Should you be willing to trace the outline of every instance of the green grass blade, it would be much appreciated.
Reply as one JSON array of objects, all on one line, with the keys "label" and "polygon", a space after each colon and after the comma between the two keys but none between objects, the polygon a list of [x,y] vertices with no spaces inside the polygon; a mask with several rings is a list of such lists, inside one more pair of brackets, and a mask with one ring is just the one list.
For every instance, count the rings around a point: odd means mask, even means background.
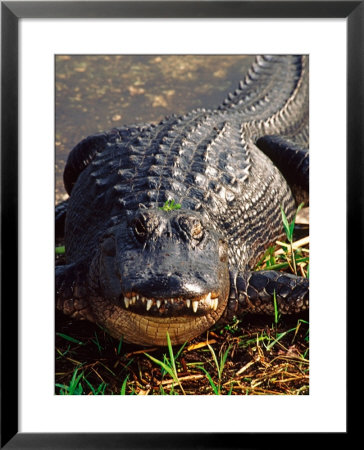
[{"label": "green grass blade", "polygon": [[276,296],[276,292],[274,289],[273,293],[274,311],[274,316],[275,326],[277,327],[279,319],[279,313],[277,301]]},{"label": "green grass blade", "polygon": [[124,380],[121,388],[120,395],[126,395],[126,388],[128,379],[129,377],[129,373]]},{"label": "green grass blade", "polygon": [[57,332],[56,335],[63,338],[64,339],[69,341],[73,343],[75,343],[81,345],[86,345],[83,342],[79,341],[76,339],[65,334]]},{"label": "green grass blade", "polygon": [[154,362],[164,369],[171,377],[172,379],[178,383],[178,379],[176,379],[175,375],[171,367],[168,366],[168,365],[161,361],[153,357],[147,353],[143,353]]},{"label": "green grass blade", "polygon": [[234,386],[234,381],[232,381],[230,385],[230,388],[227,394],[228,395],[232,395],[232,391]]},{"label": "green grass blade", "polygon": [[[267,268],[257,270],[267,270],[268,266],[269,268],[269,270],[273,270],[282,269],[289,267],[289,263],[287,262],[283,262],[285,263],[278,263],[274,265],[267,266]],[[301,258],[296,258],[296,263],[298,263],[305,262],[309,260],[309,257],[303,257]]]},{"label": "green grass blade", "polygon": [[117,355],[120,355],[121,350],[123,341],[123,337],[122,337],[119,342],[117,350]]},{"label": "green grass blade", "polygon": [[82,372],[77,376],[78,369],[77,367],[74,371],[72,378],[70,382],[70,385],[68,390],[68,394],[71,395],[81,395],[83,391],[82,384],[81,386],[80,381],[84,374]]},{"label": "green grass blade", "polygon": [[205,368],[198,366],[196,366],[196,368],[201,369],[205,374],[212,388],[215,395],[219,395],[219,392],[218,388],[213,381],[212,378]]},{"label": "green grass blade", "polygon": [[282,206],[281,207],[281,211],[282,219],[284,230],[286,234],[288,240],[290,240],[290,227],[285,213]]},{"label": "green grass blade", "polygon": [[94,396],[95,394],[96,396],[96,392],[94,388],[90,382],[88,381],[86,377],[83,377],[84,380],[91,390]]},{"label": "green grass blade", "polygon": [[59,388],[60,388],[60,395],[66,395],[66,392],[69,391],[69,387],[67,385],[56,383],[55,386]]},{"label": "green grass blade", "polygon": [[182,352],[184,348],[188,342],[189,341],[185,341],[184,343],[178,351],[175,356],[175,359],[176,361]]},{"label": "green grass blade", "polygon": [[100,343],[96,331],[94,332],[95,338],[96,339],[91,339],[91,341],[95,344],[98,349],[99,353],[101,353],[103,349],[103,348]]},{"label": "green grass blade", "polygon": [[212,355],[215,362],[216,367],[219,372],[219,366],[215,352],[211,346],[211,345],[207,343],[207,345]]},{"label": "green grass blade", "polygon": [[286,335],[291,332],[296,330],[296,327],[295,327],[279,334],[276,339],[269,344],[266,348],[268,351],[280,340]]},{"label": "green grass blade", "polygon": [[303,208],[304,204],[305,203],[301,203],[298,207],[296,211],[292,221],[290,225],[290,235],[292,240],[293,238],[293,233],[295,225],[296,219],[296,217],[299,211]]},{"label": "green grass blade", "polygon": [[225,365],[228,354],[231,348],[231,345],[229,345],[229,346],[225,352],[222,356],[220,360],[220,364],[219,379],[221,379],[223,370]]},{"label": "green grass blade", "polygon": [[175,362],[175,358],[173,352],[173,350],[170,338],[168,331],[166,334],[167,340],[167,346],[169,351],[170,359],[175,377],[178,378],[177,376],[177,372]]},{"label": "green grass blade", "polygon": [[99,395],[101,392],[101,395],[105,395],[105,390],[107,386],[108,385],[104,382],[102,382],[99,386],[96,391],[96,394],[94,395]]}]

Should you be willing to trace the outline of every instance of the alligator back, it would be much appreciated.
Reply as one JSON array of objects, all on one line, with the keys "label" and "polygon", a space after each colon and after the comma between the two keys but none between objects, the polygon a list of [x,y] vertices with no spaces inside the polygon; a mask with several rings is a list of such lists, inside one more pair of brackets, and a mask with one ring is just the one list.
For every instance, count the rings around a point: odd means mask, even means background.
[{"label": "alligator back", "polygon": [[[81,258],[86,258],[105,230],[130,212],[143,208],[161,207],[168,200],[174,199],[183,209],[199,211],[213,227],[223,234],[229,243],[229,257],[231,264],[241,267],[253,264],[268,244],[281,235],[280,206],[291,216],[295,207],[293,195],[286,181],[273,163],[256,145],[257,139],[267,135],[280,135],[307,147],[308,141],[308,75],[307,58],[299,56],[259,57],[237,90],[232,94],[215,110],[195,110],[183,116],[169,116],[157,125],[146,124],[116,129],[104,134],[86,138],[71,152],[65,172],[65,183],[71,184],[66,177],[72,172],[73,184],[66,224],[66,244],[68,261],[74,262]],[[87,155],[85,166],[75,169],[75,160],[86,149]]]}]

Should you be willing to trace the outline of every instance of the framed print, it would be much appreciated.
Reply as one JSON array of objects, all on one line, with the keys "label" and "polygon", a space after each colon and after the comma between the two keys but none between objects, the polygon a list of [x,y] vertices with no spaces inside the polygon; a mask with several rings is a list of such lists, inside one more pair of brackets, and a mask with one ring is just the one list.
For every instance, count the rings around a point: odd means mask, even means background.
[{"label": "framed print", "polygon": [[[274,433],[303,433],[337,433],[347,438],[347,303],[358,283],[360,266],[354,265],[347,271],[341,267],[362,244],[362,162],[363,30],[364,7],[362,1],[221,2],[217,1],[21,2],[1,2],[2,37],[1,132],[1,269],[1,446],[7,448],[142,448],[147,446],[182,448],[223,448],[260,443]],[[236,344],[221,346],[219,355],[212,341],[223,342],[227,332],[231,333],[229,343],[235,343],[231,322],[225,331],[214,331],[202,341],[204,355],[210,357],[208,366],[192,358],[178,362],[186,375],[185,384],[192,377],[200,392],[188,392],[187,385],[169,383],[164,379],[154,382],[163,370],[173,378],[173,350],[163,355],[148,345],[148,358],[117,337],[108,348],[108,334],[91,327],[86,339],[102,357],[83,361],[86,347],[77,333],[72,338],[67,317],[57,330],[56,367],[54,343],[54,215],[54,187],[58,202],[68,198],[53,168],[59,163],[53,148],[72,148],[86,136],[115,127],[119,137],[109,144],[115,154],[125,123],[156,122],[173,113],[217,105],[221,102],[205,96],[206,104],[187,104],[188,99],[215,89],[229,102],[228,92],[236,89],[228,68],[249,66],[257,54],[299,55],[300,67],[309,59],[310,191],[310,224],[312,260],[309,267],[310,285],[310,380],[308,374],[308,347],[298,347],[296,339],[308,340],[308,322],[272,336],[254,334],[251,351],[261,356],[257,368],[263,374],[259,382],[252,379],[253,360],[248,359],[234,371],[234,360],[247,353]],[[272,359],[296,359],[298,375],[290,364],[264,384],[269,351]],[[178,215],[179,199],[167,198],[159,206],[160,215],[173,217],[187,237],[186,224]],[[211,292],[186,306],[195,312],[218,297]],[[140,243],[146,230],[145,213],[140,221],[133,219],[134,239]],[[143,299],[147,311],[164,307],[160,299]],[[182,86],[189,77],[200,82],[196,96],[189,85],[182,94]],[[123,304],[130,310],[139,299],[130,291]],[[108,265],[111,251],[105,239],[102,264]],[[88,142],[80,145],[83,162],[90,158]],[[87,367],[90,378],[77,384],[82,367]],[[66,264],[57,260],[58,273],[67,278]],[[300,275],[306,275],[305,254],[300,254]],[[148,83],[163,86],[158,93],[145,89]],[[136,124],[140,141],[146,138],[145,129]],[[152,368],[152,378],[145,380],[145,364]],[[91,242],[86,232],[77,242]],[[230,368],[231,381],[220,376]],[[197,239],[205,228],[193,228]],[[275,351],[274,346],[280,339],[285,346]],[[173,341],[178,355],[182,340]],[[129,161],[138,159],[133,146]],[[73,185],[73,172],[64,182]],[[169,74],[175,83],[168,85],[165,77]],[[157,115],[151,118],[147,102]],[[76,158],[69,173],[81,162]],[[61,240],[55,243],[60,250],[65,243]],[[196,384],[204,376],[206,386]],[[332,255],[337,263],[331,268]]]}]

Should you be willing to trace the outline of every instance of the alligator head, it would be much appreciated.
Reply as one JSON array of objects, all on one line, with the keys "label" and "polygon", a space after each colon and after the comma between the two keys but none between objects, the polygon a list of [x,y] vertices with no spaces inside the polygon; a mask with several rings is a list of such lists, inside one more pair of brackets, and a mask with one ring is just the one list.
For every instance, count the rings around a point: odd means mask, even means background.
[{"label": "alligator head", "polygon": [[165,345],[167,331],[173,343],[181,343],[198,335],[212,326],[222,314],[226,306],[230,286],[229,277],[227,244],[215,230],[207,226],[207,222],[201,214],[193,211],[183,210],[166,211],[156,208],[130,212],[115,225],[110,227],[100,240],[100,244],[92,263],[90,273],[93,280],[98,280],[97,294],[90,297],[95,319],[106,327],[110,334],[117,338],[143,345]]}]

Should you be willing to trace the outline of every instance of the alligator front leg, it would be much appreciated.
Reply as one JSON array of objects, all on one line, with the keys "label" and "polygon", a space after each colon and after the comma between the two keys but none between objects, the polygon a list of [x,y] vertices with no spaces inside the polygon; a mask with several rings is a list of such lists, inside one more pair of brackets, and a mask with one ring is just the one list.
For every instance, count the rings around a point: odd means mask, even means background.
[{"label": "alligator front leg", "polygon": [[57,309],[61,311],[65,314],[78,319],[86,319],[92,322],[96,322],[94,316],[87,300],[86,291],[84,284],[84,268],[75,264],[64,265],[56,266],[55,271],[55,283],[56,305]]},{"label": "alligator front leg", "polygon": [[55,210],[55,237],[58,238],[62,238],[64,237],[65,225],[66,216],[68,207],[69,199],[66,200],[56,205]]},{"label": "alligator front leg", "polygon": [[253,272],[240,272],[231,279],[231,291],[228,308],[229,315],[233,314],[238,315],[244,312],[260,313],[267,314],[274,314],[275,308],[275,300],[280,314],[296,314],[308,310],[309,302],[309,280],[306,278],[271,270],[264,270]]}]

